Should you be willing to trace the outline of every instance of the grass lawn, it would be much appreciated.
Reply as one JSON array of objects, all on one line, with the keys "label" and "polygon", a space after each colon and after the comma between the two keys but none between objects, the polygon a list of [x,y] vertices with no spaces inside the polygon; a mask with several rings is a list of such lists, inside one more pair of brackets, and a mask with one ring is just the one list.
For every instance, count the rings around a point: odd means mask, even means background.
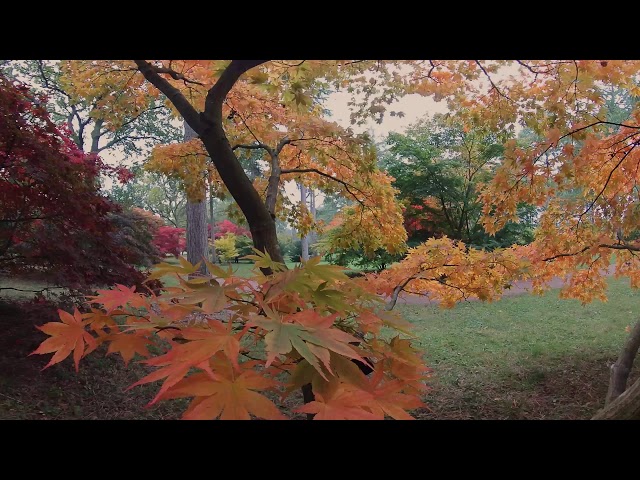
[{"label": "grass lawn", "polygon": [[635,323],[640,315],[640,292],[629,288],[628,280],[610,278],[609,302],[595,302],[583,307],[577,300],[559,300],[557,289],[541,297],[528,295],[508,297],[492,304],[469,302],[446,311],[436,306],[402,305],[398,308],[405,318],[414,324],[418,344],[425,350],[428,363],[434,371],[431,393],[426,400],[433,412],[423,414],[423,418],[546,418],[551,419],[588,418],[602,406],[608,385],[609,366],[617,358],[626,337],[625,326]]}]

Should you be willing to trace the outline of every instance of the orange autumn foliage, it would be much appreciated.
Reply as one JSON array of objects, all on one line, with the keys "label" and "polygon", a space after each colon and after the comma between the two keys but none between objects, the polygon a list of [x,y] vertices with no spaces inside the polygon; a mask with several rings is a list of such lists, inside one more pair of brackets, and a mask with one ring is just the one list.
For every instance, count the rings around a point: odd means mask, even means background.
[{"label": "orange autumn foliage", "polygon": [[[179,286],[166,288],[164,292],[148,296],[122,286],[114,290],[101,291],[88,302],[101,307],[84,314],[60,312],[61,322],[49,322],[40,329],[51,336],[34,353],[55,353],[47,367],[61,361],[73,352],[75,363],[102,344],[108,344],[108,353],[119,352],[127,363],[135,354],[151,358],[142,362],[155,369],[131,387],[158,381],[163,382],[151,404],[171,398],[187,397],[193,399],[184,414],[184,419],[285,419],[273,400],[279,396],[283,398],[296,388],[311,382],[316,393],[316,400],[297,411],[317,414],[316,419],[354,418],[382,419],[386,416],[401,419],[411,418],[407,411],[422,406],[419,396],[425,389],[429,371],[414,348],[398,336],[381,335],[382,326],[406,332],[406,324],[382,309],[380,300],[350,281],[339,267],[319,264],[320,258],[316,257],[290,270],[256,251],[254,278],[246,279],[233,276],[231,271],[206,263],[210,274],[193,278],[187,277],[199,268],[182,259],[179,266],[159,264],[150,279],[170,274],[178,280]],[[352,360],[375,366],[375,374],[369,379]],[[270,267],[275,273],[266,277],[257,267]],[[366,322],[359,322],[359,316],[366,316]]]}]

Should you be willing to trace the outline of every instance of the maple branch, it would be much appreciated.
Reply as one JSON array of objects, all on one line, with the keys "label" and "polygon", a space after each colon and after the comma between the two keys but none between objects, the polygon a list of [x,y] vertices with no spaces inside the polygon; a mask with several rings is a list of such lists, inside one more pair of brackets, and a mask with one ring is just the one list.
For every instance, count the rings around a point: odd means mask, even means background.
[{"label": "maple branch", "polygon": [[286,145],[291,143],[294,140],[291,140],[286,136],[282,138],[276,147],[275,152],[277,154],[279,154]]},{"label": "maple branch", "polygon": [[293,64],[289,64],[283,61],[279,62],[282,64],[288,67],[296,67],[301,66],[304,62],[305,64],[306,60],[303,60],[299,62],[301,63]]},{"label": "maple branch", "polygon": [[[640,246],[635,246],[631,245],[624,243],[626,244],[599,244],[595,247],[602,248],[607,248],[615,250],[626,250],[630,252],[640,252]],[[572,253],[562,253],[558,254],[542,259],[542,261],[548,262],[554,260],[558,258],[574,256],[581,254],[593,247],[591,246],[586,246],[580,250]]]},{"label": "maple branch", "polygon": [[298,173],[315,173],[319,175],[323,176],[337,182],[343,185],[347,191],[357,202],[361,204],[363,208],[367,208],[363,201],[358,198],[349,188],[353,188],[357,190],[364,195],[364,193],[354,186],[346,182],[331,175],[314,168],[303,168],[301,169],[291,169],[281,170],[281,174]]},{"label": "maple branch", "polygon": [[205,109],[202,115],[202,121],[208,125],[222,124],[222,107],[224,100],[229,92],[240,76],[250,69],[262,64],[268,60],[232,60],[228,67],[224,71],[214,86],[209,89],[205,101]]},{"label": "maple branch", "polygon": [[385,310],[389,311],[393,309],[397,302],[398,297],[401,291],[402,292],[409,282],[417,278],[415,275],[405,280],[402,284],[396,286],[393,291],[392,297],[388,304],[385,306]]},{"label": "maple branch", "polygon": [[[152,135],[146,136],[141,136],[123,135],[125,136],[116,137],[103,146],[97,149],[97,153],[101,152],[119,143],[127,140],[131,141],[140,140],[153,140],[160,143],[164,139]],[[141,151],[134,145],[133,145],[136,150]]]},{"label": "maple branch", "polygon": [[[543,74],[547,74],[551,73],[551,67],[556,66],[562,64],[570,63],[570,61],[559,61],[547,63],[542,65],[538,65],[534,67],[528,64],[527,64],[520,60],[516,60],[516,62],[528,70],[535,75]],[[537,71],[533,68],[545,68],[546,66],[547,70],[541,71]]]},{"label": "maple branch", "polygon": [[155,70],[158,74],[163,73],[170,75],[173,79],[178,80],[182,80],[185,84],[190,83],[199,85],[204,87],[204,84],[200,82],[188,79],[183,74],[176,71],[170,68],[166,67],[156,67]]},{"label": "maple branch", "polygon": [[53,215],[45,216],[25,217],[21,217],[14,219],[10,219],[0,218],[0,223],[8,223],[27,222],[37,220],[45,220],[59,217],[62,214],[57,214]]},{"label": "maple branch", "polygon": [[143,74],[145,78],[157,88],[170,100],[184,119],[193,129],[196,133],[200,134],[203,128],[201,122],[199,113],[197,111],[180,91],[172,85],[156,71],[157,67],[144,60],[134,60],[137,66],[139,71]]},{"label": "maple branch", "polygon": [[429,60],[430,67],[431,67],[427,75],[428,78],[432,78],[431,76],[436,67],[436,66],[433,62],[433,60]]},{"label": "maple branch", "polygon": [[246,145],[248,144],[238,144],[232,147],[232,151],[234,151],[239,148],[251,150],[263,149],[267,151],[270,151],[270,147],[262,143],[257,143],[259,144]]},{"label": "maple branch", "polygon": [[[395,287],[390,301],[384,308],[389,311],[393,309],[397,301],[399,295],[402,291],[406,291],[405,288],[411,281],[420,278],[425,279],[425,278],[419,276],[424,272],[444,267],[455,267],[460,265],[452,264],[444,264],[427,268],[416,273],[408,278],[403,282]],[[430,280],[435,281],[444,285],[457,288],[461,290],[460,288],[445,283],[441,280],[436,278],[428,278],[425,280]],[[423,294],[411,292],[407,292],[421,295]]]},{"label": "maple branch", "polygon": [[593,207],[597,201],[603,194],[607,187],[611,179],[613,174],[620,166],[623,162],[639,143],[634,142],[629,149],[622,157],[616,165],[610,172],[605,183],[602,188],[590,204],[586,210],[579,215],[579,219],[578,224],[579,224],[585,214],[587,214]]},{"label": "maple branch", "polygon": [[278,156],[283,147],[289,143],[290,143],[290,139],[286,136],[277,144],[275,151],[271,149],[267,150],[271,157],[271,172],[268,181],[267,192],[265,202],[265,204],[271,215],[275,220],[275,209],[277,201],[278,189],[282,172]]},{"label": "maple branch", "polygon": [[47,287],[40,289],[36,290],[26,289],[22,289],[11,287],[0,287],[0,290],[11,290],[23,292],[28,292],[41,293],[47,290],[63,288],[66,288],[62,286],[55,286],[53,287]]},{"label": "maple branch", "polygon": [[50,90],[60,93],[70,99],[70,95],[62,89],[57,85],[49,83],[49,79],[46,74],[44,70],[43,60],[37,60],[38,69],[41,77],[44,83],[44,87]]},{"label": "maple branch", "polygon": [[163,110],[167,109],[168,110],[166,106],[164,105],[156,105],[151,107],[144,110],[137,115],[128,120],[122,124],[119,130],[122,130],[137,120],[145,114],[155,110]]},{"label": "maple branch", "polygon": [[474,60],[474,61],[479,67],[482,71],[489,81],[493,89],[495,89],[498,94],[513,103],[514,103],[512,99],[505,94],[500,91],[493,81],[491,77],[484,67],[481,64],[478,60]]},{"label": "maple branch", "polygon": [[598,247],[603,248],[607,248],[617,250],[627,250],[630,252],[640,252],[640,247],[626,244],[599,244]]},{"label": "maple branch", "polygon": [[[245,117],[232,106],[229,102],[225,102],[232,110],[232,114],[235,113],[239,117],[246,128],[254,139],[256,143],[266,150],[271,154],[270,147],[262,143],[254,133],[249,126]],[[233,147],[232,150],[233,152]]]}]

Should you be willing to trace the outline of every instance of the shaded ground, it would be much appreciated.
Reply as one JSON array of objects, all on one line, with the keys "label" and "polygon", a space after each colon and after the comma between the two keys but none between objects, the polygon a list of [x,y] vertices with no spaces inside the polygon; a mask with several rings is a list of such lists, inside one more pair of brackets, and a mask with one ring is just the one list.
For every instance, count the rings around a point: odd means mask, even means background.
[{"label": "shaded ground", "polygon": [[34,326],[54,320],[56,312],[46,307],[34,308],[27,312],[15,307],[0,303],[0,323],[3,333],[0,338],[0,419],[131,419],[138,418],[153,419],[176,418],[182,407],[178,401],[150,409],[143,409],[144,405],[153,397],[153,389],[141,387],[124,393],[126,387],[136,381],[143,372],[141,366],[125,369],[121,360],[111,356],[93,355],[83,360],[79,373],[75,372],[73,362],[65,361],[41,372],[51,355],[40,355],[28,356],[47,336],[37,330]]},{"label": "shaded ground", "polygon": [[453,381],[437,379],[433,382],[433,389],[426,399],[431,409],[417,412],[415,416],[420,419],[556,419],[561,420],[590,419],[603,405],[609,379],[609,366],[616,359],[606,356],[594,359],[576,358],[566,358],[563,365],[551,365],[547,363],[538,363],[525,367],[518,367],[497,381],[488,379],[482,372],[466,372],[461,375],[456,375]]},{"label": "shaded ground", "polygon": [[[19,306],[0,303],[0,327],[3,333],[0,338],[0,420],[16,419],[85,419],[96,420],[125,419],[179,419],[188,404],[188,400],[182,399],[164,401],[150,408],[145,407],[157,392],[160,384],[144,385],[125,392],[126,388],[150,372],[143,365],[131,363],[127,369],[119,355],[105,356],[106,348],[102,348],[82,360],[78,374],[70,358],[43,371],[51,355],[39,355],[29,356],[47,336],[34,327],[56,319],[55,311],[50,307],[29,307],[27,311]],[[302,403],[301,394],[292,394],[283,407],[283,413],[295,419],[303,416],[292,414],[291,410]]]}]

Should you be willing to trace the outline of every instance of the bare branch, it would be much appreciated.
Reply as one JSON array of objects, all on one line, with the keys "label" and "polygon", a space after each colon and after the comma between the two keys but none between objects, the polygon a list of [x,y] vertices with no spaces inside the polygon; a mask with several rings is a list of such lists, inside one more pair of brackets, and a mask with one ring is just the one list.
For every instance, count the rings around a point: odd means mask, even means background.
[{"label": "bare branch", "polygon": [[160,74],[162,73],[169,74],[173,79],[178,80],[182,80],[185,84],[190,83],[199,85],[204,87],[204,84],[200,82],[188,79],[182,74],[170,68],[160,67],[155,67],[155,71]]},{"label": "bare branch", "polygon": [[134,60],[140,72],[144,75],[146,79],[162,92],[173,104],[184,119],[193,129],[196,133],[200,134],[203,128],[200,119],[200,115],[183,94],[157,73],[155,67],[145,60]]},{"label": "bare branch", "polygon": [[258,144],[249,145],[243,144],[238,144],[232,147],[232,151],[234,151],[239,148],[251,150],[263,149],[269,152],[270,148],[269,146],[262,143],[258,143]]},{"label": "bare branch", "polygon": [[482,71],[489,81],[493,89],[501,96],[512,102],[513,102],[513,100],[505,94],[501,92],[499,88],[496,86],[491,77],[484,67],[481,64],[478,60],[475,60],[475,62],[479,67]]}]

